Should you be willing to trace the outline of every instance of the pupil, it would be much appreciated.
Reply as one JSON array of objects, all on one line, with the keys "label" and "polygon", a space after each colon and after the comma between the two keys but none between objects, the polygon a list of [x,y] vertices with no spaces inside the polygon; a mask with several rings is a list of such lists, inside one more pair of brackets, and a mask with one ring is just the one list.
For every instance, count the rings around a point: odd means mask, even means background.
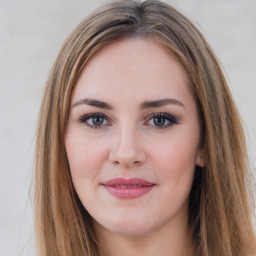
[{"label": "pupil", "polygon": [[163,117],[158,117],[154,118],[154,124],[157,126],[163,126],[165,123],[165,118]]},{"label": "pupil", "polygon": [[103,121],[103,118],[98,116],[96,118],[95,116],[92,120],[93,124],[97,126],[102,125]]}]

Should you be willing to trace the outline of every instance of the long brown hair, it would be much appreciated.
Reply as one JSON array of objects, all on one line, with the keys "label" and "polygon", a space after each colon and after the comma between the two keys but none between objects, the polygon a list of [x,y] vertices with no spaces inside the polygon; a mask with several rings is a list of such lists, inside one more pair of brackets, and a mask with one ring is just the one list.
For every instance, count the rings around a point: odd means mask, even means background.
[{"label": "long brown hair", "polygon": [[71,93],[81,71],[91,57],[102,48],[116,41],[126,37],[146,37],[157,41],[177,56],[179,60],[184,66],[190,78],[190,84],[197,102],[201,117],[203,158],[204,158],[205,168],[196,168],[193,186],[190,194],[188,214],[189,218],[188,222],[192,233],[195,255],[212,256],[252,256],[255,252],[255,240],[252,222],[249,195],[250,176],[243,128],[235,105],[219,64],[213,52],[204,37],[190,21],[175,9],[165,3],[155,0],[148,0],[141,3],[128,0],[110,2],[99,8],[76,28],[64,44],[53,67],[47,83],[42,101],[38,125],[35,155],[35,221],[38,251],[40,256],[72,256],[96,256],[98,252],[98,245],[93,229],[91,218],[82,205],[76,193],[72,182],[64,145],[65,130],[69,113]]}]

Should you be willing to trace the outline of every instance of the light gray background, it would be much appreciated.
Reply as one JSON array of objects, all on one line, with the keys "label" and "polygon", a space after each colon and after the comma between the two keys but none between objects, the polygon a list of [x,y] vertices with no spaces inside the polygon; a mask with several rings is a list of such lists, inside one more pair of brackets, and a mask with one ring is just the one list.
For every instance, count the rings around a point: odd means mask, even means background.
[{"label": "light gray background", "polygon": [[[0,0],[0,169],[0,256],[19,255],[26,256],[34,255],[34,237],[32,227],[33,218],[31,198],[29,192],[32,173],[34,138],[36,122],[43,87],[53,62],[62,43],[75,26],[92,10],[105,1],[98,0],[92,1],[86,0],[82,1],[76,0],[71,1],[57,0],[48,1],[42,0]],[[256,26],[256,0],[176,0],[170,2],[194,21],[207,38],[222,63],[236,101],[247,130],[248,143],[252,162],[256,164]]]}]

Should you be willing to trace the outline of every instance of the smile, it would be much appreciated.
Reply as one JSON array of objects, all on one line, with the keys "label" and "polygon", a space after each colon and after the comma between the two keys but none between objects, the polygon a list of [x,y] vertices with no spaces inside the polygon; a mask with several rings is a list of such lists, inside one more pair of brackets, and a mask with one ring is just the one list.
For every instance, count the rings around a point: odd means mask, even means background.
[{"label": "smile", "polygon": [[112,196],[123,199],[131,199],[140,197],[146,194],[152,190],[155,185],[155,184],[149,182],[142,179],[135,178],[129,179],[120,178],[116,178],[100,184],[104,186],[104,187]]}]

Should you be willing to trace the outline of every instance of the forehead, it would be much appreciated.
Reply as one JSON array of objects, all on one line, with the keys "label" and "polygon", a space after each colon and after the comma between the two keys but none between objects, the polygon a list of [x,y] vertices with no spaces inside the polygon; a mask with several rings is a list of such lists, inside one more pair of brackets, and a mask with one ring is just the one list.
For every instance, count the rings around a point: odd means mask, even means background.
[{"label": "forehead", "polygon": [[103,97],[107,100],[113,100],[114,96],[125,98],[134,96],[151,99],[152,98],[163,97],[163,94],[175,94],[178,96],[185,93],[188,89],[189,80],[186,72],[182,65],[174,55],[159,43],[151,39],[145,38],[130,38],[123,39],[104,48],[94,55],[88,62],[82,71],[74,89],[73,100],[76,100],[83,95],[89,97]]}]

